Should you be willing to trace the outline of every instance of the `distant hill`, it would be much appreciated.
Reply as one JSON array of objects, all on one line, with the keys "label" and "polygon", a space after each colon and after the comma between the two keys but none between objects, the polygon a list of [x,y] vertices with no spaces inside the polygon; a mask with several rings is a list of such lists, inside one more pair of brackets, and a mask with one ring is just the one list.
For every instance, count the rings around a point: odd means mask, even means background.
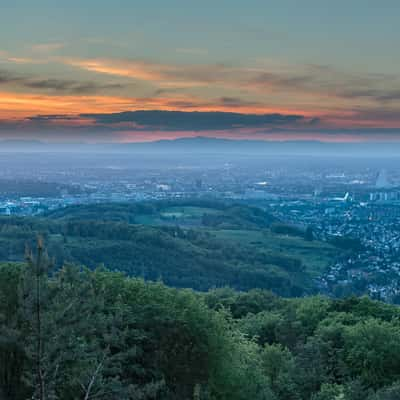
[{"label": "distant hill", "polygon": [[35,141],[13,140],[0,141],[0,152],[71,152],[94,153],[115,153],[168,154],[172,153],[183,154],[246,154],[269,155],[273,156],[286,155],[296,156],[307,155],[319,156],[323,155],[338,156],[358,156],[379,157],[386,156],[397,157],[400,151],[400,143],[396,142],[390,143],[386,142],[342,143],[334,143],[315,141],[277,141],[255,140],[239,140],[198,136],[191,138],[183,138],[145,142],[117,143],[100,143],[96,144],[78,143],[51,143]]}]

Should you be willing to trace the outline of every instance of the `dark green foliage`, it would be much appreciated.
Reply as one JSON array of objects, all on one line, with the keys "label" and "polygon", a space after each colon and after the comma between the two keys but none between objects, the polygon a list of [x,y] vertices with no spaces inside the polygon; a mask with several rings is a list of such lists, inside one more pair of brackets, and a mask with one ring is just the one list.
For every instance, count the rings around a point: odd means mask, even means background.
[{"label": "dark green foliage", "polygon": [[0,329],[0,389],[1,399],[13,400],[30,398],[41,399],[192,399],[194,395],[202,399],[247,399],[249,395],[256,399],[269,399],[270,391],[268,381],[259,367],[261,359],[256,345],[246,339],[232,326],[226,313],[213,311],[207,307],[201,296],[189,291],[170,289],[161,284],[145,284],[142,280],[128,279],[119,274],[100,270],[92,271],[67,265],[54,274],[46,274],[47,263],[44,251],[31,258],[28,266],[7,264],[0,267]]},{"label": "dark green foliage", "polygon": [[100,269],[93,271],[68,265],[53,273],[48,271],[48,262],[44,252],[29,258],[29,264],[0,264],[0,396],[5,400],[46,399],[156,399],[184,400],[188,399],[241,400],[330,400],[387,400],[398,399],[400,375],[400,328],[398,308],[364,298],[333,301],[323,297],[311,297],[300,299],[284,299],[264,290],[255,290],[245,293],[226,288],[204,294],[168,288],[160,283],[149,283]]},{"label": "dark green foliage", "polygon": [[231,229],[262,228],[269,227],[275,219],[269,214],[259,208],[253,207],[234,206],[225,208],[222,213],[215,213],[211,214],[205,213],[202,218],[202,223],[204,226],[218,228]]},{"label": "dark green foliage", "polygon": [[283,299],[275,296],[269,292],[255,291],[240,293],[221,289],[206,293],[206,300],[210,307],[217,309],[223,307],[231,312],[235,318],[237,328],[258,342],[263,359],[263,371],[269,378],[271,387],[278,399],[331,400],[397,399],[399,394],[400,368],[400,329],[399,308],[363,297],[340,300],[331,300],[320,296],[300,299]]},{"label": "dark green foliage", "polygon": [[311,226],[308,226],[305,231],[304,236],[305,240],[309,241],[313,241],[314,239],[314,234],[313,230]]},{"label": "dark green foliage", "polygon": [[330,242],[335,246],[344,250],[352,251],[356,252],[362,250],[363,246],[360,240],[360,239],[347,236],[335,236],[331,238]]},{"label": "dark green foliage", "polygon": [[392,386],[384,388],[380,390],[375,394],[377,395],[373,395],[367,400],[398,400],[400,397],[400,383],[396,381]]},{"label": "dark green foliage", "polygon": [[293,225],[283,224],[285,223],[276,222],[271,225],[271,230],[274,232],[278,234],[283,234],[290,235],[299,236],[301,237],[305,235],[305,231],[298,227]]},{"label": "dark green foliage", "polygon": [[[204,226],[178,226],[174,225],[152,226],[135,224],[137,217],[160,215],[161,211],[171,209],[180,211],[179,206],[196,214],[201,210],[209,210],[210,214],[203,214],[203,219],[222,218],[233,229],[237,231],[243,228],[251,229],[262,237],[263,229],[269,226],[273,218],[263,210],[251,207],[227,205],[222,203],[198,202],[203,208],[196,208],[197,202],[162,202],[156,203],[118,204],[113,205],[105,204],[72,207],[55,211],[48,214],[47,218],[28,218],[0,217],[0,260],[22,261],[26,244],[33,246],[33,238],[39,234],[43,236],[57,268],[66,263],[82,264],[92,269],[100,265],[151,281],[161,280],[170,286],[194,289],[204,291],[214,287],[229,286],[239,290],[248,290],[254,288],[270,289],[281,295],[288,296],[298,296],[312,292],[312,277],[301,259],[275,250],[213,236]],[[210,223],[213,228],[220,229],[220,223]]]}]

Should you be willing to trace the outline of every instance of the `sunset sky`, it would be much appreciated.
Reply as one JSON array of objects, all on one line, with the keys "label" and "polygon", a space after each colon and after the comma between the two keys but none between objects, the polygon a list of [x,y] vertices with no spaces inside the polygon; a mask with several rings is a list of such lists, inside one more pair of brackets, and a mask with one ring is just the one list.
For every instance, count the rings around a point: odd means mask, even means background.
[{"label": "sunset sky", "polygon": [[391,141],[400,139],[400,2],[396,0],[338,0],[334,1],[314,0],[246,0],[159,1],[113,0],[26,1],[14,0],[0,6],[0,138],[56,141],[119,142],[156,140],[162,138],[202,136],[275,140],[370,141]]}]

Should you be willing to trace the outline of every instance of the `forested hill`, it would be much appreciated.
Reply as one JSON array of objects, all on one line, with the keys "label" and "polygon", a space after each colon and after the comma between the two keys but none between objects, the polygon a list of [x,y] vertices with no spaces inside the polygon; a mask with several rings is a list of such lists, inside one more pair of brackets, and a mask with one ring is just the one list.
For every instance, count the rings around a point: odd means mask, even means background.
[{"label": "forested hill", "polygon": [[58,266],[69,262],[94,268],[102,264],[108,268],[153,281],[160,280],[170,286],[200,290],[228,286],[241,290],[256,288],[270,289],[279,295],[298,296],[315,291],[313,279],[333,261],[337,251],[333,246],[313,240],[297,229],[287,229],[266,212],[258,208],[214,202],[169,202],[126,204],[102,204],[70,207],[52,212],[40,218],[0,217],[0,261],[23,261],[25,245],[39,234],[43,237],[50,253]]},{"label": "forested hill", "polygon": [[165,201],[130,203],[109,203],[71,206],[48,212],[45,216],[60,220],[97,220],[156,225],[180,225],[193,226],[206,225],[216,227],[231,227],[235,229],[244,228],[266,228],[278,220],[272,215],[260,208],[211,200],[181,200],[169,201]]},{"label": "forested hill", "polygon": [[204,293],[169,288],[160,283],[149,283],[101,269],[94,271],[68,266],[56,271],[50,269],[44,252],[39,248],[37,253],[28,258],[28,264],[0,264],[0,398],[6,400],[47,399],[156,400],[394,400],[400,399],[400,308],[363,298],[332,301],[322,297],[295,299],[280,298],[267,291],[255,290],[245,293],[223,288]]}]

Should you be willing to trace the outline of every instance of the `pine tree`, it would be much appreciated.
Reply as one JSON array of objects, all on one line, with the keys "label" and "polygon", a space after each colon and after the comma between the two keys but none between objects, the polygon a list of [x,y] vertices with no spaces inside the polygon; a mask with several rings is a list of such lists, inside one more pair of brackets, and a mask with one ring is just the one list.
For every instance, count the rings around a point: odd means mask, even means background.
[{"label": "pine tree", "polygon": [[22,291],[22,300],[26,328],[25,347],[31,366],[26,372],[25,381],[32,391],[32,400],[49,400],[81,394],[77,399],[108,398],[110,385],[102,376],[109,363],[109,348],[102,338],[112,325],[112,319],[104,317],[104,300],[96,295],[89,273],[71,265],[64,267],[55,274],[51,274],[51,264],[41,238],[37,242],[36,254],[27,251],[27,267],[23,278]]},{"label": "pine tree", "polygon": [[33,399],[43,400],[47,399],[45,354],[44,329],[44,317],[47,306],[48,289],[48,277],[50,266],[49,259],[44,249],[42,237],[39,237],[37,241],[36,255],[34,256],[32,252],[27,251],[26,255],[26,259],[28,266],[25,273],[23,285],[23,302],[26,322],[31,333],[27,338],[28,342],[27,352],[33,363],[33,373],[28,375],[27,380],[32,385],[34,393]]}]

